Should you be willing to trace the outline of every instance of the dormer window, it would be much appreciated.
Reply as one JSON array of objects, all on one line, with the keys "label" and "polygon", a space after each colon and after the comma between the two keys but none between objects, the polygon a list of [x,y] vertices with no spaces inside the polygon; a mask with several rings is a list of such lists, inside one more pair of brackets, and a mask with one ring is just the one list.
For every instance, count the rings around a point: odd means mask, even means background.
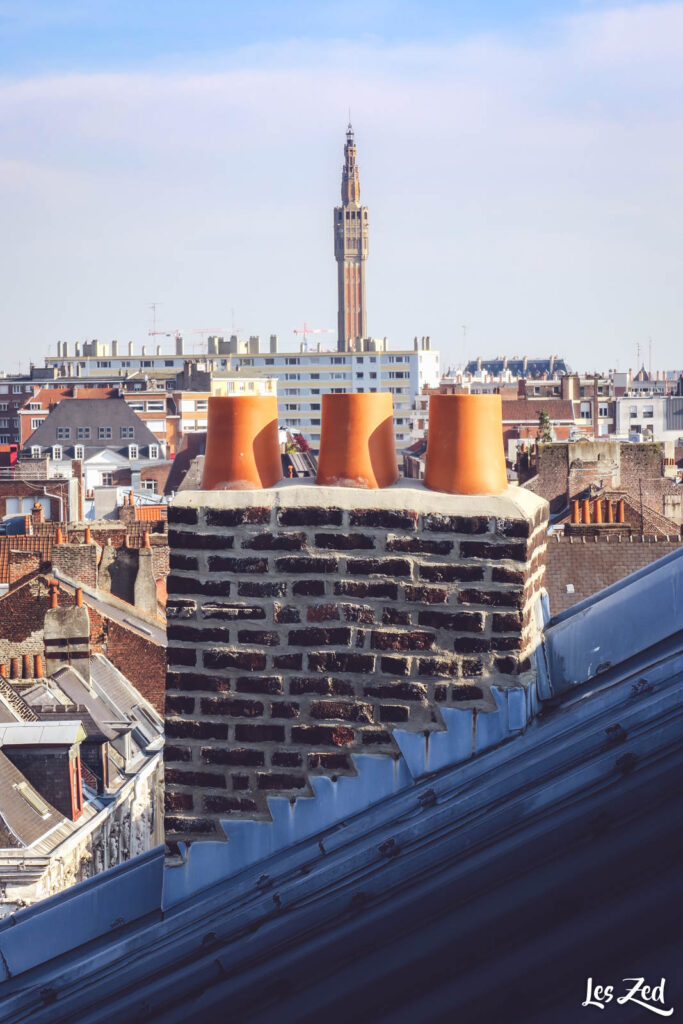
[{"label": "dormer window", "polygon": [[31,458],[41,458],[41,447],[36,445],[31,447]]},{"label": "dormer window", "polygon": [[149,445],[149,455],[150,459],[159,459],[159,447],[156,445]]},{"label": "dormer window", "polygon": [[137,459],[139,450],[137,444],[132,444],[128,446],[128,455],[129,459]]},{"label": "dormer window", "polygon": [[81,445],[76,445],[74,451],[74,457],[78,460],[84,460],[84,447]]},{"label": "dormer window", "polygon": [[63,450],[61,445],[54,445],[52,448],[52,456],[53,460],[57,461],[61,461],[63,456]]}]

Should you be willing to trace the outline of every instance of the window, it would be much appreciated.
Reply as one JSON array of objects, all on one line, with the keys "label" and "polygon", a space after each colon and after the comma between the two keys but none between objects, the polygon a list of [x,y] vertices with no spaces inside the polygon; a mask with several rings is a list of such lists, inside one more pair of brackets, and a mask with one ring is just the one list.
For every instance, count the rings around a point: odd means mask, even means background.
[{"label": "window", "polygon": [[91,435],[91,428],[88,426],[81,426],[77,428],[77,439],[82,440],[90,439]]},{"label": "window", "polygon": [[99,426],[98,429],[98,439],[112,439],[112,428],[109,426]]},{"label": "window", "polygon": [[0,403],[0,411],[7,411],[9,407],[9,406],[7,402],[2,402],[4,403]]},{"label": "window", "polygon": [[111,361],[107,360],[98,360],[97,363],[97,367],[100,368],[110,368],[111,366]]},{"label": "window", "polygon": [[128,455],[129,459],[137,459],[139,451],[137,444],[132,444],[128,446]]},{"label": "window", "polygon": [[149,455],[150,459],[159,459],[159,445],[149,445]]},{"label": "window", "polygon": [[122,368],[129,368],[131,364],[129,360],[121,360],[120,364]]},{"label": "window", "polygon": [[102,472],[101,477],[101,486],[113,486],[113,474],[110,472]]},{"label": "window", "polygon": [[151,367],[155,364],[153,364],[153,360],[141,360],[139,364],[143,367]]},{"label": "window", "polygon": [[58,461],[62,461],[62,446],[58,445],[54,445],[52,449],[52,456],[53,460]]},{"label": "window", "polygon": [[166,407],[165,400],[151,400],[147,401],[146,406],[147,411],[164,411]]},{"label": "window", "polygon": [[66,440],[70,439],[71,430],[70,427],[61,426],[63,427],[57,427],[56,436],[58,440]]},{"label": "window", "polygon": [[364,376],[363,371],[359,371],[361,372],[356,372],[356,378],[359,379],[363,379]]},{"label": "window", "polygon": [[5,434],[0,434],[0,444],[4,444],[9,443],[10,437],[9,439],[9,435]]},{"label": "window", "polygon": [[31,458],[41,458],[41,450],[40,446],[31,446]]},{"label": "window", "polygon": [[16,394],[22,392],[22,386],[20,385],[13,385],[12,388],[12,392]]},{"label": "window", "polygon": [[27,408],[32,411],[38,410],[42,411],[42,407],[40,403],[38,402],[29,402]]},{"label": "window", "polygon": [[19,794],[29,805],[35,811],[43,818],[49,817],[50,812],[48,806],[32,788],[25,782],[20,782],[13,787]]},{"label": "window", "polygon": [[[123,439],[129,439],[134,438],[135,434],[134,426],[122,426],[120,429],[120,437]],[[107,436],[111,437],[111,433]]]},{"label": "window", "polygon": [[84,456],[84,447],[81,445],[76,445],[74,449],[74,457],[79,460],[83,460]]},{"label": "window", "polygon": [[197,400],[196,399],[195,408],[196,411],[206,411],[208,407],[208,399],[201,399]]},{"label": "window", "polygon": [[43,421],[43,417],[38,417],[34,418],[31,418],[30,424],[31,430],[35,430],[40,426]]},{"label": "window", "polygon": [[153,493],[157,493],[157,484],[156,480],[152,479],[142,480],[142,488],[149,491]]},{"label": "window", "polygon": [[127,403],[129,409],[136,412],[140,412],[144,411],[144,402],[140,401],[133,401]]},{"label": "window", "polygon": [[654,414],[654,407],[651,405],[645,405],[643,409],[643,418],[653,418]]},{"label": "window", "polygon": [[638,416],[638,407],[636,406],[630,406],[629,413],[629,415],[631,419],[639,417]]},{"label": "window", "polygon": [[371,371],[369,375],[371,379],[376,379],[377,377],[377,372],[375,371]]},{"label": "window", "polygon": [[175,362],[171,359],[166,359],[164,362],[165,367],[173,367]]},{"label": "window", "polygon": [[608,405],[604,404],[600,404],[598,412],[600,417],[607,417],[609,413],[608,412]]},{"label": "window", "polygon": [[590,419],[591,415],[591,402],[580,402],[580,418],[585,419]]}]

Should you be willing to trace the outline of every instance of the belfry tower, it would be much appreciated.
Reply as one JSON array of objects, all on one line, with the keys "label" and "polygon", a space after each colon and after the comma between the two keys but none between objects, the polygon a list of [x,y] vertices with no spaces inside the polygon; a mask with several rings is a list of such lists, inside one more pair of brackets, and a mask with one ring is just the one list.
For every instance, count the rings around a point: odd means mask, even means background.
[{"label": "belfry tower", "polygon": [[349,122],[346,134],[345,152],[345,162],[342,173],[341,195],[342,205],[334,209],[334,233],[335,255],[338,266],[338,351],[351,351],[355,349],[357,340],[367,336],[365,264],[368,254],[368,209],[360,204],[360,191],[358,169],[356,165],[356,148],[352,126]]}]

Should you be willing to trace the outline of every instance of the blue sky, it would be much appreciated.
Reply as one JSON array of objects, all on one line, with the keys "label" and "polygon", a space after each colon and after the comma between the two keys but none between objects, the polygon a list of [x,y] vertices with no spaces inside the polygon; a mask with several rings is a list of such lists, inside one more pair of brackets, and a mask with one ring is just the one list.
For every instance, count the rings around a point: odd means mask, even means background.
[{"label": "blue sky", "polygon": [[403,347],[417,334],[430,334],[446,365],[473,355],[561,353],[585,369],[633,365],[636,345],[652,337],[654,366],[681,366],[682,264],[680,213],[683,199],[683,2],[600,3],[541,0],[422,2],[218,2],[214,0],[0,0],[0,188],[4,237],[0,258],[4,296],[0,311],[0,359],[9,370],[56,349],[57,339],[146,340],[153,301],[163,328],[241,328],[245,334],[279,334],[282,348],[292,345],[302,321],[333,329],[337,319],[331,207],[338,201],[344,127],[349,106],[356,129],[363,201],[371,208],[371,252],[368,267],[369,331]]}]

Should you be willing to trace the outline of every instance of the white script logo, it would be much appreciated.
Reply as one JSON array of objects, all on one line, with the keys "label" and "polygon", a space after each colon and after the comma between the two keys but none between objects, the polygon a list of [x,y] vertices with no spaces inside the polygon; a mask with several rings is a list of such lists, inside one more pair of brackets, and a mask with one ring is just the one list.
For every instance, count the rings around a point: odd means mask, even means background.
[{"label": "white script logo", "polygon": [[[632,1002],[660,1016],[670,1017],[674,1012],[673,1007],[665,1009],[664,991],[666,979],[662,978],[660,984],[653,986],[645,985],[645,978],[624,978],[623,983],[634,983],[623,995],[616,997],[616,1003],[620,1005]],[[587,978],[586,998],[581,1006],[594,1006],[602,1010],[609,1003],[614,999],[614,985],[593,985],[593,978]]]}]

